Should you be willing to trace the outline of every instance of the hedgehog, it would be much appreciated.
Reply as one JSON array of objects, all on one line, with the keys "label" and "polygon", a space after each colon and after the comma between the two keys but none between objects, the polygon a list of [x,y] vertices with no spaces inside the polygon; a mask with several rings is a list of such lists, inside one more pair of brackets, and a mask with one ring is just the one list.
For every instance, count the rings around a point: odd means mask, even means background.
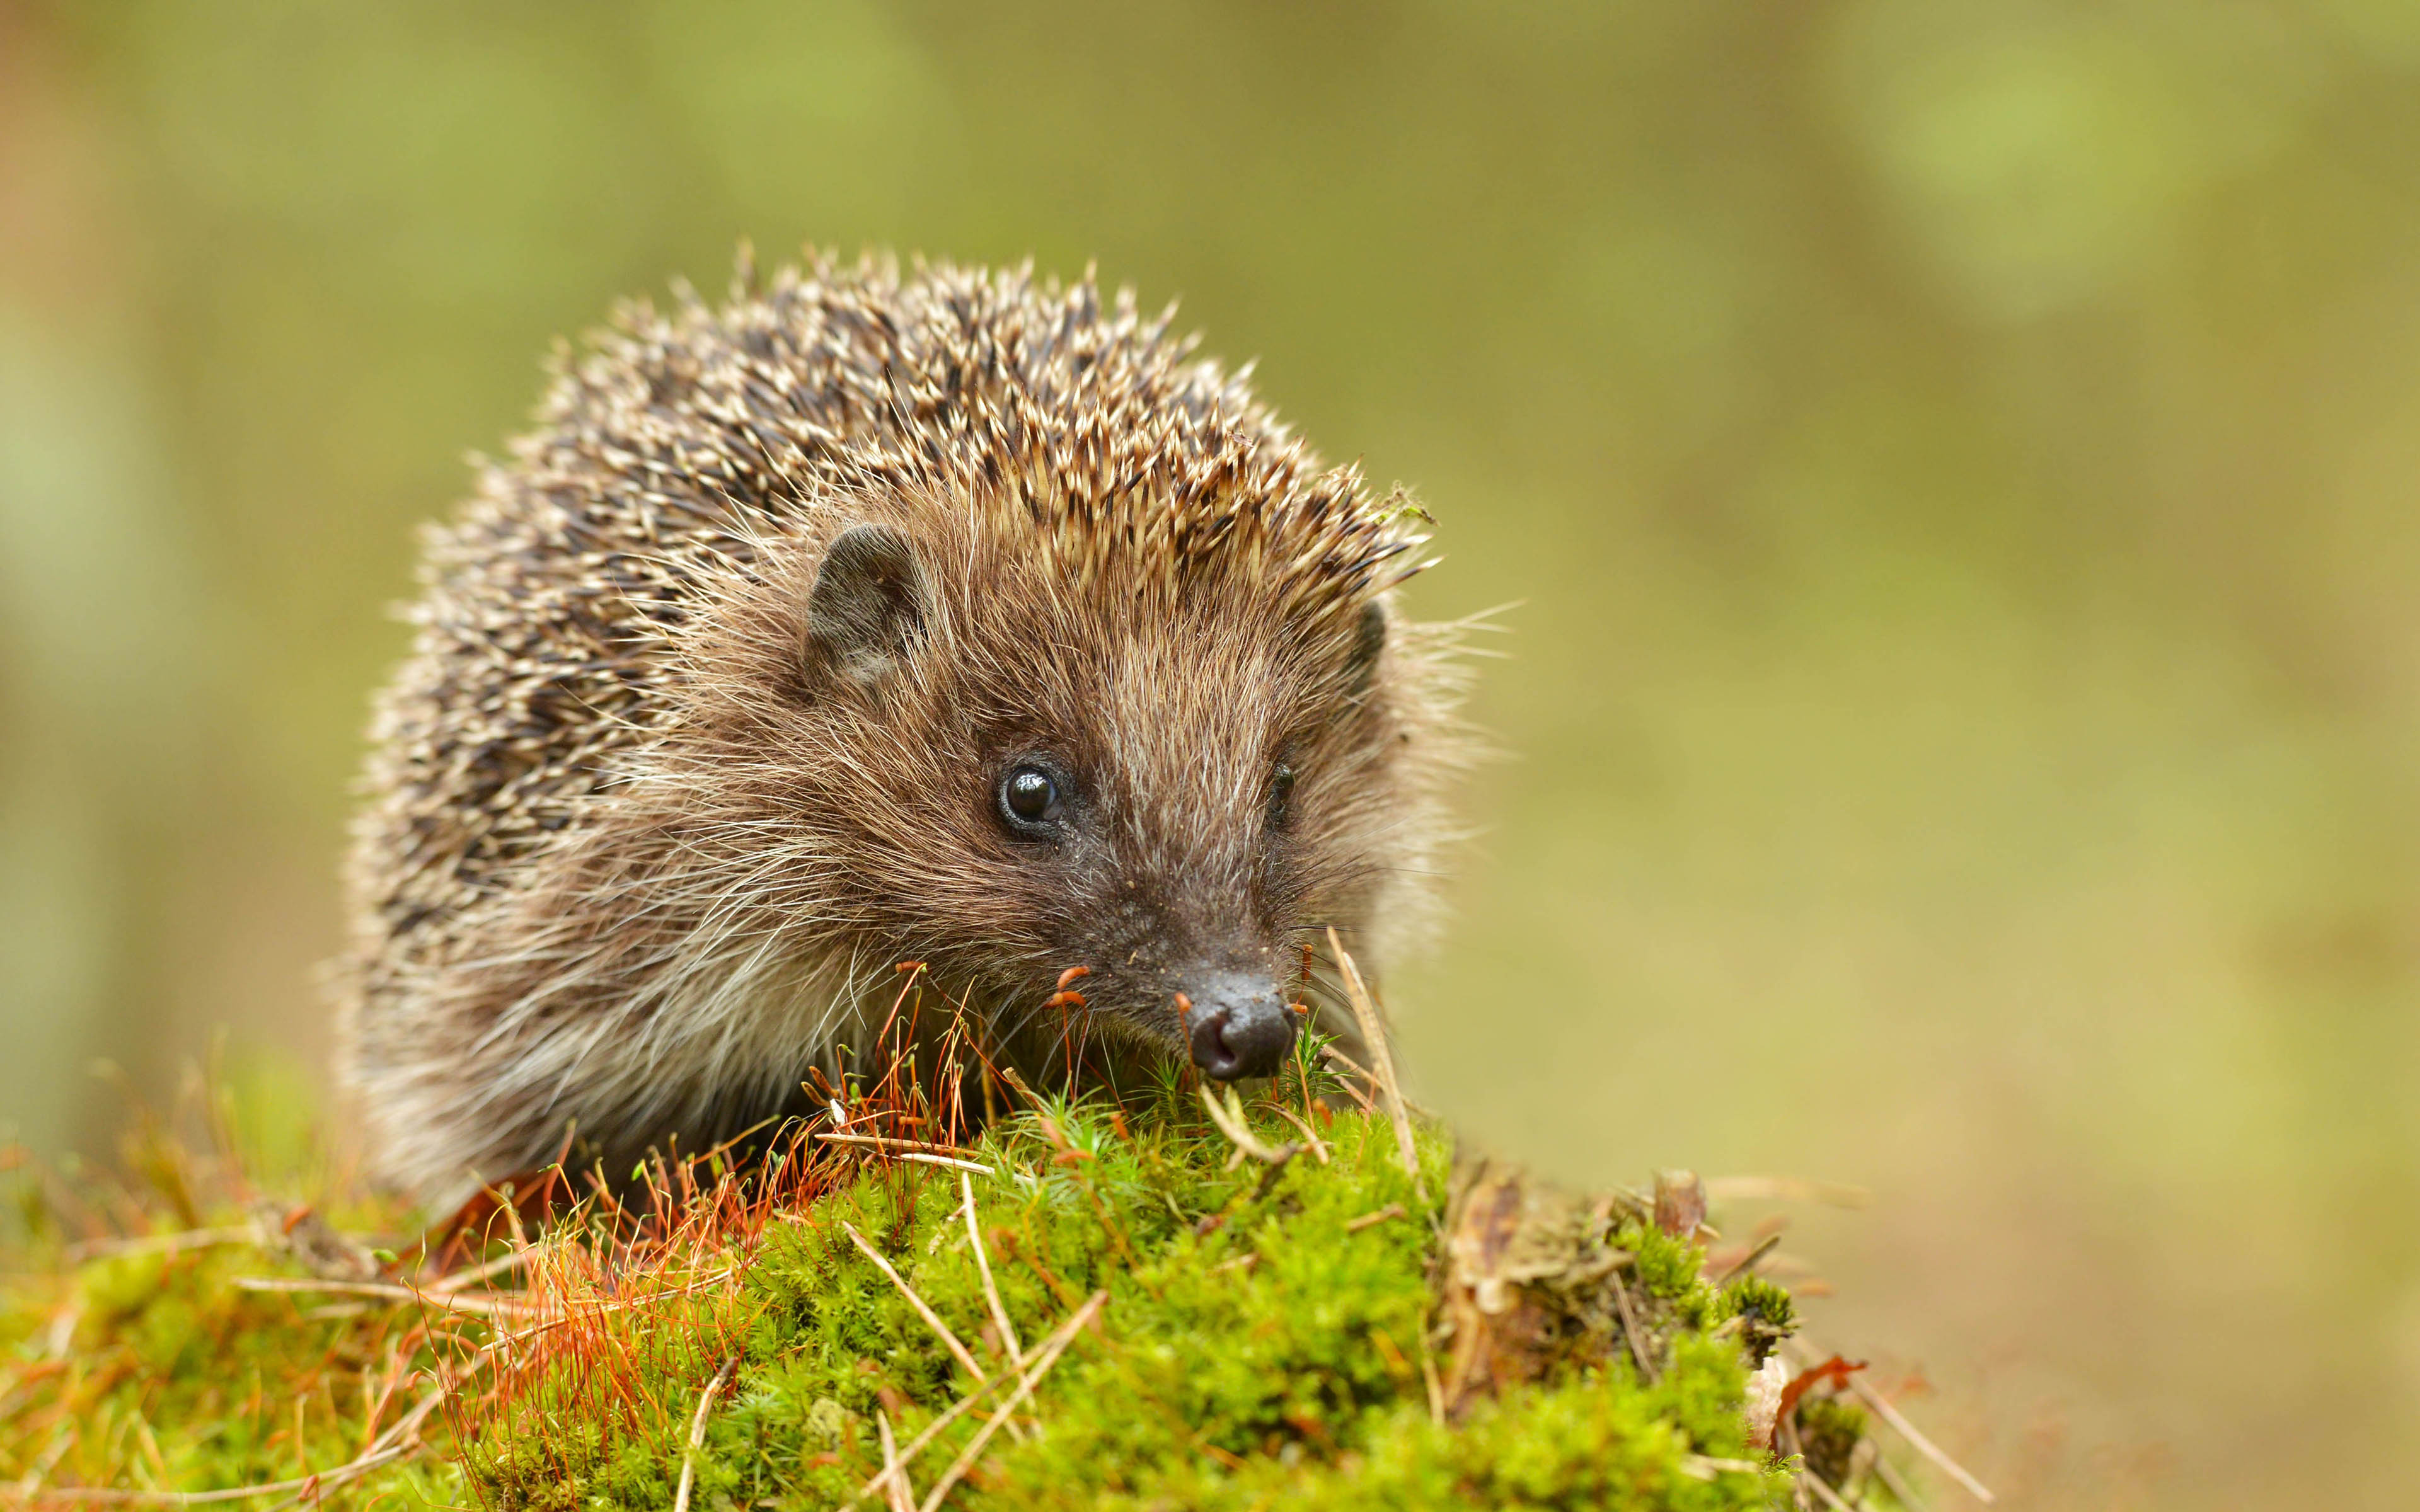
[{"label": "hedgehog", "polygon": [[806,1087],[857,1071],[906,968],[1007,1056],[1047,1068],[1067,1037],[1224,1082],[1275,1072],[1305,1022],[1345,1032],[1325,951],[1329,930],[1371,970],[1425,933],[1449,824],[1448,786],[1467,757],[1458,627],[1404,618],[1396,588],[1422,566],[1428,515],[1320,458],[1230,373],[1125,290],[943,264],[815,256],[760,281],[744,253],[727,301],[626,302],[578,354],[559,345],[533,432],[478,469],[473,499],[427,538],[410,655],[378,701],[347,877],[352,928],[339,1014],[343,1074],[370,1128],[376,1171],[401,1188],[447,1191],[548,1165],[577,1136],[607,1170],[673,1145],[692,1150],[819,1105]]}]

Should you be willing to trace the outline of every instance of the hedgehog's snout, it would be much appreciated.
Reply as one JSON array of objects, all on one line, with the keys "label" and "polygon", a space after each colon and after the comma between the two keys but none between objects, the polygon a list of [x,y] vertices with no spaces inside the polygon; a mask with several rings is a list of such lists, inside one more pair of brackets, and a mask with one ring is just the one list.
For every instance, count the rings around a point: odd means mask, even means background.
[{"label": "hedgehog's snout", "polygon": [[1187,1041],[1192,1060],[1211,1079],[1225,1082],[1274,1074],[1292,1045],[1295,1032],[1295,1017],[1271,980],[1247,973],[1222,970],[1199,977],[1191,993],[1182,995]]}]

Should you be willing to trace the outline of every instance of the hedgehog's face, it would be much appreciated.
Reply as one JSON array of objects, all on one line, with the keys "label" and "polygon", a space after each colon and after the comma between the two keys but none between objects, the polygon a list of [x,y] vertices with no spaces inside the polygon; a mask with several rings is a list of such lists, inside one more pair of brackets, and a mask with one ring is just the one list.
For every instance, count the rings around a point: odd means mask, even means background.
[{"label": "hedgehog's face", "polygon": [[1403,820],[1393,785],[1397,729],[1381,674],[1388,621],[1375,599],[1302,624],[1226,586],[1154,596],[1110,569],[1078,586],[1016,541],[914,538],[892,525],[860,525],[837,536],[819,565],[806,609],[807,717],[818,728],[814,800],[845,832],[832,850],[852,856],[852,915],[877,925],[891,949],[929,962],[942,986],[970,988],[1011,1022],[1183,1048],[1207,1075],[1223,1080],[1273,1073],[1297,1034],[1311,943],[1327,928],[1359,929],[1391,857],[1389,834]]}]

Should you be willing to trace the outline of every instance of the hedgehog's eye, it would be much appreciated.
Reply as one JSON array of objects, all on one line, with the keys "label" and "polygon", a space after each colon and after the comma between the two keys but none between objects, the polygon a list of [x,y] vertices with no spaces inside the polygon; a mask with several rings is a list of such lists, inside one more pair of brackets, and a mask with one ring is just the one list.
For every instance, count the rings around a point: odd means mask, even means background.
[{"label": "hedgehog's eye", "polygon": [[1295,773],[1290,764],[1280,762],[1274,766],[1270,783],[1266,821],[1272,830],[1285,827],[1291,816],[1291,799],[1295,782]]},{"label": "hedgehog's eye", "polygon": [[1044,766],[1029,763],[1014,766],[1001,778],[998,796],[1001,814],[1013,830],[1026,835],[1047,835],[1052,830],[1063,809],[1063,797],[1059,780]]}]

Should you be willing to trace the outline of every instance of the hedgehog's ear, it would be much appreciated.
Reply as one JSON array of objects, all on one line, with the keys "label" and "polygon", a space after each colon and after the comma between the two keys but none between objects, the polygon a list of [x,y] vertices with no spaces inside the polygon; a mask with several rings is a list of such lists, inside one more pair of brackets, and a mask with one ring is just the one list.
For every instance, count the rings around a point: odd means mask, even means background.
[{"label": "hedgehog's ear", "polygon": [[894,670],[925,625],[931,601],[926,582],[907,534],[888,525],[861,524],[843,532],[830,546],[819,568],[807,602],[806,646],[811,660],[859,685],[874,685]]},{"label": "hedgehog's ear", "polygon": [[1373,597],[1366,603],[1355,625],[1352,644],[1344,668],[1344,678],[1349,696],[1357,700],[1373,683],[1388,634],[1388,620],[1385,606]]}]

